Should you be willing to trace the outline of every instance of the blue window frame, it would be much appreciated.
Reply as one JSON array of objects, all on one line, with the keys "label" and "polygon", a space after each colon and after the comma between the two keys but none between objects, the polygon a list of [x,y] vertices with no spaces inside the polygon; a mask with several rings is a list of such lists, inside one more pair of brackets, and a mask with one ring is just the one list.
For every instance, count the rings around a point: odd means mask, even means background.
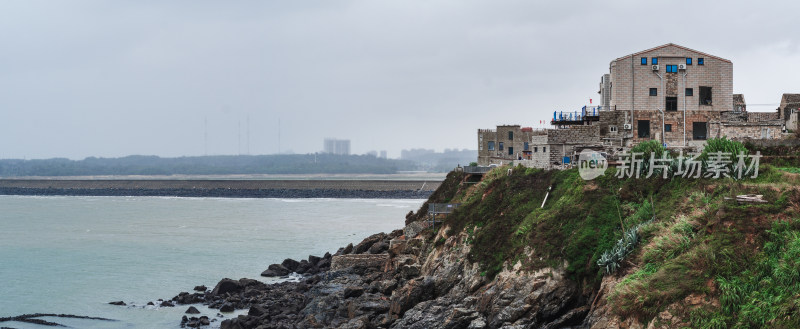
[{"label": "blue window frame", "polygon": [[664,127],[664,131],[667,132],[672,132],[672,125],[670,124],[665,124]]},{"label": "blue window frame", "polygon": [[677,73],[677,65],[666,65],[666,72],[669,73]]},{"label": "blue window frame", "polygon": [[652,65],[658,65],[658,59],[657,57],[653,57],[652,59],[651,57],[651,61]]},{"label": "blue window frame", "polygon": [[495,150],[495,142],[493,141],[488,141],[488,150],[493,151]]},{"label": "blue window frame", "polygon": [[698,58],[697,61],[698,65],[704,65],[704,58]]},{"label": "blue window frame", "polygon": [[693,58],[690,57],[686,58],[686,65],[692,65],[692,59]]},{"label": "blue window frame", "polygon": [[504,150],[504,144],[503,142],[499,142],[499,150],[502,151]]},{"label": "blue window frame", "polygon": [[641,65],[647,65],[647,57],[641,57]]},{"label": "blue window frame", "polygon": [[528,142],[524,142],[524,151],[528,151],[529,149],[529,144]]},{"label": "blue window frame", "polygon": [[650,88],[649,91],[649,95],[652,96],[657,96],[657,88]]}]

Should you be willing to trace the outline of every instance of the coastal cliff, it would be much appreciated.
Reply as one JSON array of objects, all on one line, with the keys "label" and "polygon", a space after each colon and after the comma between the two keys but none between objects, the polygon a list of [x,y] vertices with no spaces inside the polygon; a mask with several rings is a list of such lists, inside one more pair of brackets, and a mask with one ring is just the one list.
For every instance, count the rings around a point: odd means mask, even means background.
[{"label": "coastal cliff", "polygon": [[[270,285],[254,280],[222,280],[214,289],[177,295],[172,300],[178,304],[205,303],[224,312],[243,308],[247,313],[221,322],[221,328],[563,328],[798,327],[800,276],[800,180],[797,175],[766,166],[758,178],[742,181],[727,179],[617,179],[612,169],[593,181],[583,181],[575,170],[555,171],[500,167],[482,177],[452,172],[417,213],[409,213],[404,229],[372,235],[357,245],[349,245],[330,255],[272,265],[263,275],[284,275],[290,272],[305,273],[303,280]],[[431,227],[427,210],[429,203],[457,203],[461,206]],[[734,198],[742,194],[759,194],[764,203],[739,203]],[[190,327],[205,324],[196,318],[184,318],[182,324]],[[619,257],[610,257],[622,244],[625,248]]]}]

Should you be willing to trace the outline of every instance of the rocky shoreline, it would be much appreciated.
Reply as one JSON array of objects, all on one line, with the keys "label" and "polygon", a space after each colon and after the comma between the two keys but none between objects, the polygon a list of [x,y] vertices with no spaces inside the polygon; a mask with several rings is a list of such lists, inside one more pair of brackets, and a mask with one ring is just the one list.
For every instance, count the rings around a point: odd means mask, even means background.
[{"label": "rocky shoreline", "polygon": [[267,284],[251,279],[223,279],[212,289],[193,292],[182,292],[170,299],[171,303],[190,307],[180,323],[181,327],[202,327],[209,323],[208,316],[196,317],[190,305],[200,303],[224,313],[236,310],[248,310],[245,314],[220,322],[220,329],[291,328],[561,328],[580,328],[589,310],[590,296],[586,294],[560,270],[548,269],[534,273],[502,272],[492,281],[481,274],[477,265],[465,261],[469,246],[463,243],[466,237],[461,234],[448,237],[443,231],[427,237],[431,232],[423,222],[415,221],[400,230],[372,235],[358,244],[341,248],[335,253],[300,261],[288,259],[280,264],[271,264],[262,276],[283,276],[291,272],[305,274],[304,278],[298,282]]}]

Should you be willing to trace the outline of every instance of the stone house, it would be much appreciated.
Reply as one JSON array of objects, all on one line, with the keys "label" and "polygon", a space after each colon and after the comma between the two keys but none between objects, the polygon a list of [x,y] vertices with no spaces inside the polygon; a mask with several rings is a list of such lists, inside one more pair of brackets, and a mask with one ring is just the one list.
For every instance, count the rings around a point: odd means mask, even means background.
[{"label": "stone house", "polygon": [[800,94],[786,93],[782,95],[782,96],[779,108],[777,110],[779,118],[785,122],[785,127],[787,130],[796,131],[798,130],[798,112],[800,112]]},{"label": "stone house", "polygon": [[625,150],[642,141],[657,140],[670,148],[698,149],[704,146],[707,139],[726,136],[733,139],[777,139],[782,137],[782,127],[794,117],[791,127],[797,127],[797,109],[800,104],[800,94],[785,94],[778,113],[747,112],[744,94],[733,94],[733,65],[731,60],[670,43],[611,60],[608,73],[603,75],[600,81],[600,106],[570,113],[555,112],[551,123],[555,129],[534,130],[516,125],[501,125],[495,129],[478,129],[479,164],[486,165],[517,160],[530,167],[551,168],[568,163],[574,155],[587,148],[596,149],[612,154]]}]

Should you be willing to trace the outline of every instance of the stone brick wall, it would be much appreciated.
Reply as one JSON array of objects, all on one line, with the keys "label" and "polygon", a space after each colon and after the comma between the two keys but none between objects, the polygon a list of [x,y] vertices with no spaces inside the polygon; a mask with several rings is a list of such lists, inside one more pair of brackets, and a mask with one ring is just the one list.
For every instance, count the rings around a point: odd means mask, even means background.
[{"label": "stone brick wall", "polygon": [[343,255],[333,256],[331,262],[331,270],[339,270],[358,265],[358,266],[383,268],[389,259],[389,254],[350,254],[348,255]]},{"label": "stone brick wall", "polygon": [[[672,111],[664,112],[664,124],[671,124],[671,132],[664,132],[662,128],[662,114],[658,111],[637,111],[633,127],[633,142],[636,143],[649,140],[661,140],[662,134],[668,147],[679,146],[683,146],[684,135],[683,122],[683,111]],[[693,122],[707,122],[707,138],[719,137],[719,125],[721,112],[715,111],[687,111],[686,120],[686,139],[687,143],[694,140],[693,135]],[[638,128],[638,120],[650,120],[650,137],[640,138]]]},{"label": "stone brick wall", "polygon": [[[686,64],[686,57],[691,57],[693,65],[688,65],[686,71],[679,71],[674,75],[677,80],[676,94],[678,98],[678,107],[681,111],[684,107],[684,100],[688,111],[708,110],[715,111],[729,111],[733,109],[732,82],[733,69],[730,61],[674,45],[662,47],[612,60],[610,66],[612,89],[611,106],[623,111],[638,110],[653,110],[657,108],[665,109],[665,98],[667,94],[664,89],[668,83],[666,74],[666,65]],[[699,105],[700,86],[712,87],[712,105]],[[659,70],[655,71],[666,79],[662,81],[650,67],[653,56],[659,58]],[[658,96],[649,96],[649,88],[658,88]],[[684,96],[686,87],[693,88],[693,96]],[[640,65],[640,57],[647,57],[647,65]],[[696,60],[700,57],[704,58],[704,65],[698,65]],[[683,73],[687,73],[684,84]]]},{"label": "stone brick wall", "polygon": [[747,112],[747,122],[760,122],[776,120],[780,120],[780,119],[777,112]]},{"label": "stone brick wall", "polygon": [[721,130],[720,135],[735,140],[758,139],[781,139],[782,123],[757,123],[753,124],[743,123],[723,123],[721,126]]},{"label": "stone brick wall", "polygon": [[553,129],[547,130],[548,140],[548,144],[593,144],[591,143],[600,144],[600,125],[585,125],[583,126],[570,126],[566,129]]}]

